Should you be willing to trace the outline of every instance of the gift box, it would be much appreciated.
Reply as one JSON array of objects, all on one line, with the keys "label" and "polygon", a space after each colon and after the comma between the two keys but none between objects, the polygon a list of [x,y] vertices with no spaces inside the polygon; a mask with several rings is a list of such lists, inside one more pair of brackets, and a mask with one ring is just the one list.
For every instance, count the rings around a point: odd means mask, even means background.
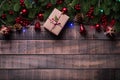
[{"label": "gift box", "polygon": [[46,21],[43,26],[44,26],[44,28],[48,30],[57,36],[58,34],[59,36],[59,34],[68,20],[69,19],[69,15],[68,17],[67,15],[62,13],[62,12],[55,8],[50,15]]}]

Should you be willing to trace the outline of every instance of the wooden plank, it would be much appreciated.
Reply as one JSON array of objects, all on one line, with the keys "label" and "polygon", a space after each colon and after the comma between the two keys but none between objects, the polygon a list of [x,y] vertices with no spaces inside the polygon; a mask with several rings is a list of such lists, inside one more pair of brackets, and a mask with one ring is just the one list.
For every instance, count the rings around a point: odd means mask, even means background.
[{"label": "wooden plank", "polygon": [[[14,70],[10,71],[8,70],[4,70],[0,71],[0,73],[2,77],[0,77],[0,80],[8,80],[9,78],[9,80],[13,79],[11,80],[16,79],[22,80],[20,79],[25,80],[40,80],[38,79],[45,80],[66,80],[70,79],[69,80],[73,79],[77,79],[76,80],[81,78],[82,79],[86,79],[86,80],[91,78],[95,76],[94,73],[96,73],[96,71],[91,71],[91,75],[89,70],[87,71],[88,70],[83,71],[84,73],[88,73],[87,74],[83,74],[82,75],[82,71],[72,70],[61,70],[57,69],[59,70]],[[84,75],[84,77],[82,76]]]},{"label": "wooden plank", "polygon": [[96,54],[94,55],[102,54],[106,55],[107,54],[120,54],[119,51],[120,53],[119,47],[120,49],[120,41],[116,41],[94,40],[14,40],[12,41],[8,41],[10,42],[4,41],[0,41],[1,46],[0,47],[0,54],[80,54],[84,55],[89,54],[89,55]]},{"label": "wooden plank", "polygon": [[35,70],[0,70],[0,80],[119,80],[120,78],[118,75],[120,75],[120,70],[105,69],[103,70],[72,70],[56,69],[39,69]]},{"label": "wooden plank", "polygon": [[58,68],[65,69],[98,69],[111,68],[115,69],[113,68],[120,68],[120,56],[118,55],[1,55],[0,58],[0,69],[43,69],[43,68],[47,69],[51,68],[49,69],[60,69]]}]

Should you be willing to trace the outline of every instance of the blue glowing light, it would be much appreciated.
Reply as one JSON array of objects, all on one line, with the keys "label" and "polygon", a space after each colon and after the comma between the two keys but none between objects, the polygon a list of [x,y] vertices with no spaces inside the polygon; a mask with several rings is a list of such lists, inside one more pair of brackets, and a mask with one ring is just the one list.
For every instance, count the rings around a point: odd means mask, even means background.
[{"label": "blue glowing light", "polygon": [[71,23],[70,26],[73,26],[73,23]]},{"label": "blue glowing light", "polygon": [[68,27],[70,28],[74,28],[74,22],[73,21],[69,21],[67,24]]},{"label": "blue glowing light", "polygon": [[23,27],[22,32],[25,33],[26,31],[25,27],[24,29]]}]

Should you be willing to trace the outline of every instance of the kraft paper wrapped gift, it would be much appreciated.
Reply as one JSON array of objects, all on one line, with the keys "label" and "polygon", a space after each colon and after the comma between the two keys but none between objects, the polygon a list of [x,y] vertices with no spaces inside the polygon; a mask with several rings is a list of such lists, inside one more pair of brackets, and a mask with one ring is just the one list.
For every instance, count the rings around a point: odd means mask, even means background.
[{"label": "kraft paper wrapped gift", "polygon": [[45,27],[43,28],[45,28],[51,32],[56,35],[60,35],[59,34],[68,20],[69,18],[67,15],[62,13],[62,12],[55,8],[50,15],[46,21],[43,26]]}]

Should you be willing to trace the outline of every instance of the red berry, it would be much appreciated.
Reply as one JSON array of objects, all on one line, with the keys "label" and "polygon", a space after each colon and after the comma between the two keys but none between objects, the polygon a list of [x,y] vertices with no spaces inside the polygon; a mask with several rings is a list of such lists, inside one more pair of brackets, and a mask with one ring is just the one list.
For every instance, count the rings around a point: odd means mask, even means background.
[{"label": "red berry", "polygon": [[22,9],[21,12],[22,15],[26,15],[28,13],[27,9]]},{"label": "red berry", "polygon": [[24,3],[24,0],[20,0],[20,3]]},{"label": "red berry", "polygon": [[63,0],[57,0],[56,4],[57,2],[57,4],[61,4],[65,1]]},{"label": "red berry", "polygon": [[93,15],[94,11],[94,7],[90,7],[90,8],[86,15],[87,15],[87,17],[91,18],[91,19],[95,17]]},{"label": "red berry", "polygon": [[20,0],[20,5],[24,7],[25,6],[24,1],[25,0]]},{"label": "red berry", "polygon": [[47,9],[51,8],[52,6],[51,2],[50,4],[49,2],[46,6]]},{"label": "red berry", "polygon": [[6,18],[6,14],[2,14],[1,18],[4,19]]},{"label": "red berry", "polygon": [[38,31],[42,28],[40,28],[40,25],[41,27],[40,22],[36,22],[35,25],[34,29]]},{"label": "red berry", "polygon": [[80,4],[76,4],[74,7],[76,10],[80,10],[81,9]]},{"label": "red berry", "polygon": [[42,13],[39,13],[38,16],[37,16],[40,21],[43,21],[44,19],[44,17]]},{"label": "red berry", "polygon": [[101,32],[101,28],[100,24],[96,24],[95,27],[96,31]]},{"label": "red berry", "polygon": [[18,17],[15,19],[16,23],[20,23],[21,19],[22,18]]},{"label": "red berry", "polygon": [[110,23],[110,25],[112,28],[115,24],[116,23],[115,19],[112,19]]},{"label": "red berry", "polygon": [[64,14],[67,13],[68,9],[65,7],[61,9],[63,10],[62,11]]},{"label": "red berry", "polygon": [[82,36],[86,36],[86,30],[83,24],[80,24],[80,33]]},{"label": "red berry", "polygon": [[12,11],[11,9],[9,12],[10,15],[13,15],[14,13],[13,9]]}]

